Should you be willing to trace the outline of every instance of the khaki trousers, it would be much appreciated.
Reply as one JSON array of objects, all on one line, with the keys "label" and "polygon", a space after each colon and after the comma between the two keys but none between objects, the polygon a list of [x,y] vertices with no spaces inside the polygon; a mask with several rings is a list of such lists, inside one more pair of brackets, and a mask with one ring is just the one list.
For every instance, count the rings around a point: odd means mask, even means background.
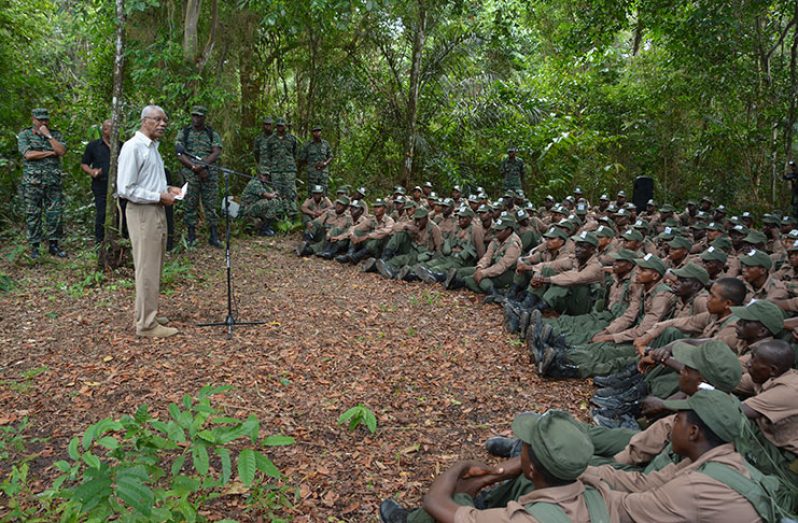
[{"label": "khaki trousers", "polygon": [[155,328],[157,324],[156,320],[160,290],[160,281],[167,238],[167,229],[165,208],[158,204],[139,204],[129,201],[126,208],[126,216],[132,248],[132,253],[135,272],[135,285],[136,293],[134,322],[137,334]]}]

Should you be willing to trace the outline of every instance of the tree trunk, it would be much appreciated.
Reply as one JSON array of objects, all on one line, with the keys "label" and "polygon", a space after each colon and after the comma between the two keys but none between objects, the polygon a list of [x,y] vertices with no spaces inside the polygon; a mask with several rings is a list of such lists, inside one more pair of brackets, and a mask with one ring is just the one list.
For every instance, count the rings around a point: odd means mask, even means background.
[{"label": "tree trunk", "polygon": [[254,43],[257,37],[256,22],[251,14],[241,12],[239,20],[242,38],[238,45],[239,77],[241,88],[241,125],[243,129],[260,128],[259,116],[263,116],[258,113],[257,100],[260,87],[256,80],[255,47]]},{"label": "tree trunk", "polygon": [[427,13],[424,0],[419,0],[417,4],[417,23],[413,37],[413,43],[406,113],[404,159],[402,179],[406,186],[412,177],[414,166],[414,161],[417,127],[418,102],[420,87],[420,77],[423,51],[426,35],[426,23]]},{"label": "tree trunk", "polygon": [[[790,74],[789,107],[785,124],[784,135],[785,140],[784,144],[785,164],[785,171],[787,166],[786,162],[793,159],[792,154],[793,131],[796,121],[796,105],[798,101],[798,80],[796,72],[798,65],[798,26],[794,30],[793,41],[790,50],[790,64],[789,68]],[[798,3],[796,3],[795,10],[794,19],[798,19]]]},{"label": "tree trunk", "polygon": [[197,56],[198,44],[198,25],[201,9],[201,0],[187,0],[186,5],[184,23],[183,53],[185,61],[193,63]]},{"label": "tree trunk", "polygon": [[105,221],[104,228],[104,239],[99,252],[98,261],[101,268],[106,271],[111,271],[122,264],[124,254],[118,242],[121,219],[117,212],[116,185],[117,167],[119,152],[119,131],[122,118],[122,106],[124,71],[124,57],[126,18],[124,0],[115,0],[116,16],[115,53],[113,75],[112,112],[111,149],[110,165],[108,177]]}]

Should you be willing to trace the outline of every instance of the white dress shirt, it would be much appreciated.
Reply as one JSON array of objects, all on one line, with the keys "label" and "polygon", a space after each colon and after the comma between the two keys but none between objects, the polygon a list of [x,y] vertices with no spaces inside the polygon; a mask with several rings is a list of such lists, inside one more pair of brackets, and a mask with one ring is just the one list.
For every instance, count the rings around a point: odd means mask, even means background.
[{"label": "white dress shirt", "polygon": [[167,184],[163,160],[158,150],[159,142],[152,140],[138,130],[133,137],[124,143],[119,156],[117,178],[117,195],[135,203],[147,204],[160,202],[160,195],[167,190]]}]

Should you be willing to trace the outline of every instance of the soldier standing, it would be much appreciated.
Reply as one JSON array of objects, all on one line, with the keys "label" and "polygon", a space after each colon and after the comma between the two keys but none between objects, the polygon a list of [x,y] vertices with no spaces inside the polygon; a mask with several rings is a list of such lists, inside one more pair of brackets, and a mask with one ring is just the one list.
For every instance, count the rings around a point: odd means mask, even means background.
[{"label": "soldier standing", "polygon": [[[58,242],[62,234],[63,197],[62,188],[62,173],[59,159],[67,153],[65,143],[59,131],[49,129],[49,112],[45,108],[32,109],[32,126],[21,131],[18,136],[18,149],[23,158],[23,174],[21,183],[26,212],[27,238],[30,248],[31,258],[36,259],[39,255],[39,246],[44,234],[49,242],[49,253],[60,258],[66,257],[66,253],[59,248]],[[43,234],[41,212],[45,213],[45,229]]]},{"label": "soldier standing", "polygon": [[218,215],[216,211],[218,204],[218,176],[213,168],[208,166],[215,162],[221,154],[222,144],[219,134],[204,123],[208,108],[198,105],[191,109],[192,125],[184,128],[178,133],[176,144],[182,146],[188,154],[199,157],[204,165],[194,164],[190,158],[185,155],[178,155],[178,159],[183,165],[181,172],[185,180],[189,185],[185,200],[184,220],[188,229],[188,243],[193,245],[196,241],[196,230],[199,202],[201,197],[205,215],[209,228],[209,244],[217,249],[221,247],[218,236]]},{"label": "soldier standing", "polygon": [[275,188],[280,194],[286,213],[292,216],[297,213],[296,204],[296,163],[298,143],[295,137],[286,131],[286,121],[279,117],[276,121],[276,132],[267,140],[266,145],[272,179]]},{"label": "soldier standing", "polygon": [[306,143],[301,150],[299,159],[306,163],[308,190],[315,185],[321,185],[324,189],[326,193],[328,187],[329,173],[328,167],[333,158],[332,151],[329,142],[321,138],[321,126],[317,125],[312,128],[312,140]]},{"label": "soldier standing", "polygon": [[269,172],[268,156],[266,142],[273,134],[273,130],[272,128],[273,122],[271,117],[266,117],[263,121],[263,132],[256,137],[254,142],[253,151],[255,158],[257,167],[257,171],[259,175]]},{"label": "soldier standing", "polygon": [[524,179],[524,161],[517,157],[517,147],[511,147],[507,150],[508,156],[501,163],[500,168],[500,172],[503,177],[503,189],[506,191],[510,190],[517,191],[521,191]]}]

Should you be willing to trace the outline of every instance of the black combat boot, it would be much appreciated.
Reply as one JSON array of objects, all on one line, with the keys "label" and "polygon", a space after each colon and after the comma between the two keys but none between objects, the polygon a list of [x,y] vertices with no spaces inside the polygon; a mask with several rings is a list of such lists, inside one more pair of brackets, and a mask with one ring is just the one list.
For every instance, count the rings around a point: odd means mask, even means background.
[{"label": "black combat boot", "polygon": [[33,243],[35,244],[31,244],[30,251],[30,258],[33,260],[38,259],[40,255],[39,248],[39,244],[37,243]]},{"label": "black combat boot", "polygon": [[59,248],[58,241],[56,240],[49,240],[49,247],[48,252],[52,255],[61,258],[67,258],[67,253]]},{"label": "black combat boot", "polygon": [[352,256],[354,253],[354,248],[350,247],[346,253],[344,254],[339,255],[335,257],[335,260],[340,263],[348,263],[352,261]]},{"label": "black combat boot", "polygon": [[190,225],[187,228],[187,243],[191,246],[193,246],[196,242],[196,226]]},{"label": "black combat boot", "polygon": [[273,237],[277,233],[272,229],[270,220],[264,220],[262,223],[258,235],[264,237]]},{"label": "black combat boot", "polygon": [[215,248],[221,248],[221,244],[218,237],[218,230],[216,225],[212,225],[208,228],[210,229],[209,235],[209,239],[208,244]]},{"label": "black combat boot", "polygon": [[352,254],[351,259],[351,263],[356,264],[370,256],[369,250],[364,247],[358,250],[357,250]]}]

